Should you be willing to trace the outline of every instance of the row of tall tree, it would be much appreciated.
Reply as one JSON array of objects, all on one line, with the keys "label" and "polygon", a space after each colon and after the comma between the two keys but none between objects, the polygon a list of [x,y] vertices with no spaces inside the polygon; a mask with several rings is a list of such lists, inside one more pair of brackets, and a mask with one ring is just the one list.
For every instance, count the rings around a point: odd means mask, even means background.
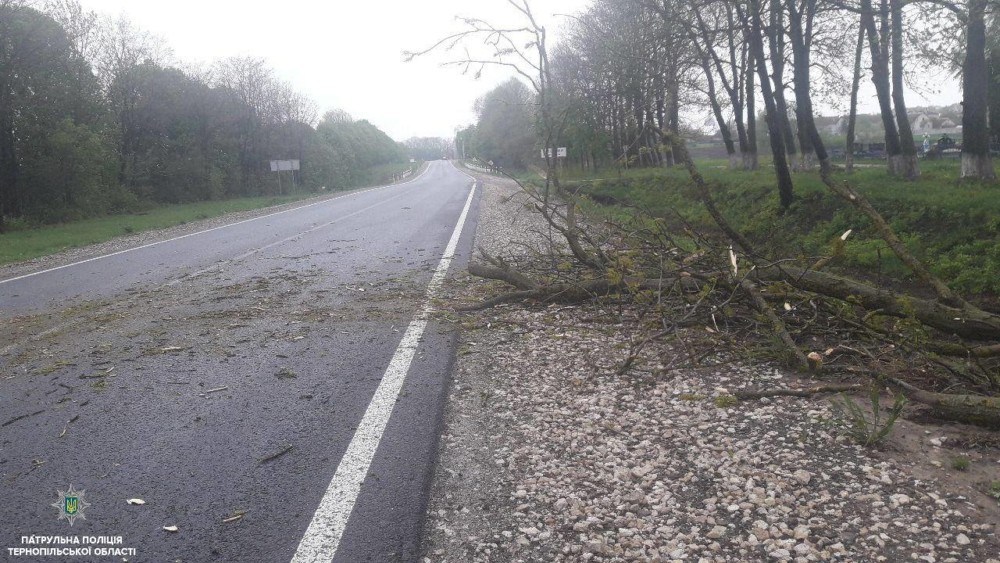
[{"label": "row of tall tree", "polygon": [[430,160],[435,160],[443,158],[449,158],[454,156],[454,146],[451,140],[438,137],[413,137],[404,141],[403,144],[412,158],[425,161]]},{"label": "row of tall tree", "polygon": [[51,222],[128,209],[141,202],[183,202],[249,195],[277,194],[292,187],[286,178],[280,187],[268,164],[271,159],[299,159],[302,165],[295,182],[308,189],[349,187],[362,180],[366,168],[406,159],[406,150],[371,124],[335,111],[318,118],[316,105],[278,78],[261,58],[231,57],[201,70],[179,67],[162,41],[123,19],[112,20],[83,9],[75,0],[54,0],[38,8],[19,0],[0,0],[0,232],[11,218]]},{"label": "row of tall tree", "polygon": [[[1000,46],[990,44],[987,26],[1000,31],[994,3],[979,0],[598,0],[585,12],[573,18],[570,34],[545,60],[547,106],[554,114],[548,122],[559,124],[558,146],[569,146],[570,157],[589,167],[606,164],[668,166],[673,162],[666,137],[683,133],[682,117],[710,113],[735,170],[759,168],[758,129],[764,128],[783,206],[793,200],[794,170],[816,168],[829,171],[831,150],[816,124],[817,107],[849,109],[846,152],[850,168],[859,93],[863,79],[873,84],[885,135],[888,173],[912,180],[920,176],[918,154],[903,88],[913,76],[932,67],[961,76],[963,98],[962,177],[995,179],[990,153],[989,99],[1000,99],[1000,84],[990,79],[998,74]],[[503,130],[511,120],[493,120],[486,102],[516,88],[505,83],[480,100],[477,124],[459,136],[475,132],[477,148],[496,155],[501,148],[484,141],[490,138],[517,139]],[[538,84],[529,97],[541,108]],[[991,126],[1000,131],[999,114]],[[525,111],[530,120],[538,111]]]},{"label": "row of tall tree", "polygon": [[461,130],[456,134],[455,145],[460,154],[477,157],[503,168],[525,169],[537,156],[535,131],[536,113],[536,94],[517,78],[511,78],[499,85],[477,100],[474,107],[477,120],[475,124]]}]

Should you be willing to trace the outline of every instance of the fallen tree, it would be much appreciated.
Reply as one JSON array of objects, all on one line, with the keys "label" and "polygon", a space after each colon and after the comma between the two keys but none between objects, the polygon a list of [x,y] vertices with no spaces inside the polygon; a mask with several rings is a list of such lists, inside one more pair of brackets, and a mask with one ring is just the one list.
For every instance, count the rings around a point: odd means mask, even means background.
[{"label": "fallen tree", "polygon": [[[479,260],[470,261],[470,274],[504,283],[512,289],[467,308],[478,309],[522,301],[571,303],[614,299],[629,302],[642,310],[641,318],[654,318],[628,355],[620,372],[625,373],[633,366],[645,343],[659,338],[676,337],[685,329],[701,325],[714,335],[731,335],[735,346],[763,348],[790,365],[818,376],[832,376],[845,367],[807,348],[872,348],[874,352],[857,355],[858,368],[877,382],[888,382],[915,402],[926,404],[942,417],[991,424],[1000,418],[1000,317],[969,302],[936,276],[906,247],[889,223],[855,187],[832,178],[830,166],[821,166],[821,179],[827,188],[870,220],[875,233],[912,273],[926,293],[873,286],[852,275],[827,271],[836,261],[836,253],[809,263],[763,252],[730,224],[714,201],[712,189],[699,172],[676,131],[662,131],[659,135],[676,162],[686,167],[694,188],[690,196],[702,204],[717,228],[707,233],[685,223],[678,228],[645,216],[637,209],[631,221],[604,221],[593,226],[580,217],[580,195],[562,186],[554,154],[569,115],[555,103],[545,33],[524,0],[507,0],[523,17],[524,27],[498,28],[480,19],[465,19],[468,29],[448,37],[415,57],[439,47],[446,50],[470,40],[483,41],[487,55],[465,54],[451,63],[467,69],[495,65],[513,69],[529,82],[537,94],[538,134],[546,166],[540,187],[508,177],[519,185],[526,205],[543,218],[553,239],[532,270],[520,269],[502,256],[492,256],[481,250]],[[938,389],[930,392],[902,379],[915,366],[928,375],[924,383]],[[839,389],[845,383],[829,380],[805,395]],[[960,384],[962,393],[939,393]],[[796,308],[791,302],[811,305]]]}]

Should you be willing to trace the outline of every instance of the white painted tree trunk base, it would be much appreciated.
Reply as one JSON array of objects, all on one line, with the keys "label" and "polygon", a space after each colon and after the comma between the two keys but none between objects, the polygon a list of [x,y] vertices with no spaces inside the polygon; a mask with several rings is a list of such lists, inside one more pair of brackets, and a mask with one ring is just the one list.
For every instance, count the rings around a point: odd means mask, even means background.
[{"label": "white painted tree trunk base", "polygon": [[990,155],[979,155],[966,153],[962,153],[961,158],[961,178],[965,178],[985,180],[994,180],[997,178],[994,166]]},{"label": "white painted tree trunk base", "polygon": [[895,155],[888,158],[888,168],[891,175],[910,180],[916,180],[920,175],[919,167],[916,155]]}]

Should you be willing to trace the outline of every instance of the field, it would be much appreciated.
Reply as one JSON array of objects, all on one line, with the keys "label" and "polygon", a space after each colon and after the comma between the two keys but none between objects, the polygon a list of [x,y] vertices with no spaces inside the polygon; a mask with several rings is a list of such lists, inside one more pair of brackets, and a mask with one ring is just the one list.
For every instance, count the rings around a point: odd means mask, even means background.
[{"label": "field", "polygon": [[[991,299],[1000,294],[1000,185],[959,181],[957,161],[921,161],[921,179],[913,183],[890,178],[881,164],[867,163],[850,175],[838,171],[836,179],[856,185],[888,219],[909,247],[955,289]],[[780,211],[772,170],[765,161],[757,172],[730,171],[723,160],[698,161],[698,166],[712,186],[716,200],[730,221],[774,257],[814,257],[828,252],[832,241],[849,229],[853,231],[839,265],[852,269],[863,269],[870,277],[908,279],[908,272],[870,228],[869,222],[824,187],[815,171],[794,174],[796,202],[786,211]],[[700,227],[711,228],[707,211],[693,199],[692,184],[683,168],[666,169],[606,170],[587,175],[575,170],[565,170],[565,183],[589,197],[592,212],[624,219],[639,213],[679,224],[682,219]]]}]

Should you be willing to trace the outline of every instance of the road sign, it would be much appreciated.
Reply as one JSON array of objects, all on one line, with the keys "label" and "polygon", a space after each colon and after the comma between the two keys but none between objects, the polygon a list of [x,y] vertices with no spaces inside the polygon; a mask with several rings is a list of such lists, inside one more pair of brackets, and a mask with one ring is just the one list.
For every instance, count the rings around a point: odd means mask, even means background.
[{"label": "road sign", "polygon": [[289,171],[296,171],[300,170],[300,160],[270,160],[270,169],[272,172]]},{"label": "road sign", "polygon": [[[563,158],[567,157],[567,147],[560,147],[558,148],[549,148],[548,153],[550,157],[554,156],[559,158]],[[546,153],[545,149],[540,149],[540,158],[545,158]]]}]

